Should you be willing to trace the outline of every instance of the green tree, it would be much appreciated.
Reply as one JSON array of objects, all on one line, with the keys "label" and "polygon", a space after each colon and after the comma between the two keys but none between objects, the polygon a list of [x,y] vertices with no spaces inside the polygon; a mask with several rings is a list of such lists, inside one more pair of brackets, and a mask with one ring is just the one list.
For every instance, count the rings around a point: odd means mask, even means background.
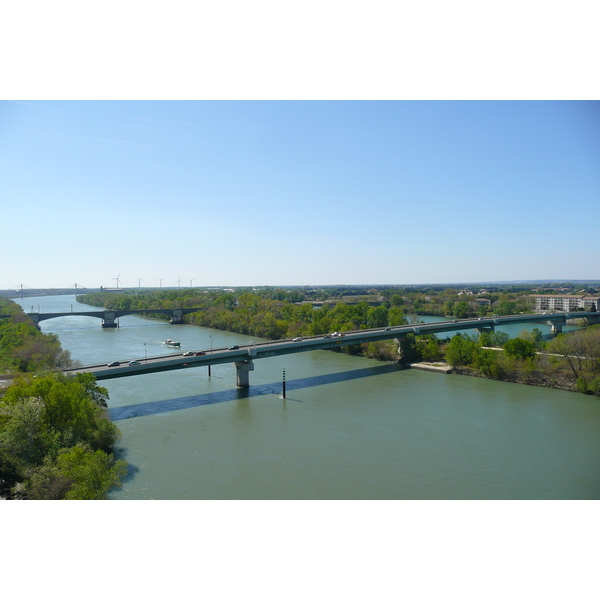
[{"label": "green tree", "polygon": [[395,294],[393,295],[392,295],[390,299],[390,303],[392,307],[399,307],[404,305],[404,300],[401,295]]},{"label": "green tree", "polygon": [[59,454],[57,460],[57,467],[61,475],[65,478],[72,481],[72,485],[65,495],[65,499],[89,500],[100,499],[105,499],[108,492],[112,487],[121,487],[121,479],[126,475],[127,469],[125,461],[115,461],[113,455],[108,455],[100,450],[92,451],[89,447],[80,444],[72,448],[63,450]]},{"label": "green tree", "polygon": [[470,308],[468,303],[464,301],[460,301],[453,305],[453,313],[456,318],[466,318],[470,312]]},{"label": "green tree", "polygon": [[367,328],[377,328],[384,327],[388,325],[388,310],[385,306],[381,305],[382,306],[375,307],[370,308],[367,313]]},{"label": "green tree", "polygon": [[477,370],[481,371],[485,376],[497,379],[501,376],[501,370],[498,361],[499,352],[497,351],[478,348],[474,355],[474,360],[473,364]]},{"label": "green tree", "polygon": [[392,307],[388,312],[388,325],[395,326],[407,324],[407,318],[402,308],[396,307]]},{"label": "green tree", "polygon": [[435,335],[427,335],[419,339],[419,350],[424,361],[433,362],[440,360],[441,356],[441,352],[437,338]]},{"label": "green tree", "polygon": [[530,341],[519,338],[514,338],[508,340],[504,345],[504,350],[508,356],[520,359],[534,359],[536,352],[535,345]]},{"label": "green tree", "polygon": [[508,301],[502,301],[496,305],[494,310],[496,314],[501,316],[504,315],[511,315],[517,313],[517,306],[516,302]]},{"label": "green tree", "polygon": [[445,356],[448,363],[452,366],[460,366],[470,364],[473,360],[477,347],[477,343],[468,337],[461,334],[455,334],[452,338],[445,351]]}]

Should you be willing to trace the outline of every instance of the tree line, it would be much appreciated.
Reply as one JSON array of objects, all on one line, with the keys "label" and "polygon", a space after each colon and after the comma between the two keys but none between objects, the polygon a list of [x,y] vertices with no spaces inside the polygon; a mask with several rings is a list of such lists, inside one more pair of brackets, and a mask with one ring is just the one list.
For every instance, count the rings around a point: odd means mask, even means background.
[{"label": "tree line", "polygon": [[548,341],[544,341],[540,329],[534,328],[532,332],[525,330],[512,340],[502,333],[483,333],[478,336],[472,335],[457,335],[443,345],[443,358],[460,372],[474,372],[489,378],[566,389],[600,396],[600,325],[594,325],[581,330],[560,334]]},{"label": "tree line", "polygon": [[12,384],[0,392],[0,498],[11,499],[104,499],[111,488],[120,486],[127,471],[127,463],[114,459],[113,448],[119,436],[118,428],[109,420],[107,408],[108,393],[105,388],[98,386],[93,375],[83,373],[70,378],[55,371],[72,365],[70,353],[62,350],[57,337],[40,332],[17,304],[0,296],[0,313],[11,316],[0,321],[0,365],[4,374],[11,377]]}]

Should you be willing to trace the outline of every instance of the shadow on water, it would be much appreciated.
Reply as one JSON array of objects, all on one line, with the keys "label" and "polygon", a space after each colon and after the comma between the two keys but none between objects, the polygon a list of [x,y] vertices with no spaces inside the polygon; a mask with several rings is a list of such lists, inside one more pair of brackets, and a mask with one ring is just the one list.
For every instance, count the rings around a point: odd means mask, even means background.
[{"label": "shadow on water", "polygon": [[[113,421],[117,421],[137,417],[169,412],[213,404],[265,395],[281,395],[283,385],[279,382],[270,384],[253,386],[249,388],[239,388],[200,395],[154,401],[121,407],[116,407],[109,409],[110,416]],[[294,390],[367,377],[393,372],[403,368],[397,364],[393,363],[372,367],[286,381],[286,388],[287,392]]]}]

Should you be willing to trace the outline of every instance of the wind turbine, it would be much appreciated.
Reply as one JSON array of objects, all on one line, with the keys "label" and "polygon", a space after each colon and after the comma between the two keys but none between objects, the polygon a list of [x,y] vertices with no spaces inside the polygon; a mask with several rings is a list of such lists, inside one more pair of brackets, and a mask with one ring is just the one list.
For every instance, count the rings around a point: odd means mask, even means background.
[{"label": "wind turbine", "polygon": [[142,287],[141,286],[141,278],[138,278],[138,288]]},{"label": "wind turbine", "polygon": [[162,280],[163,279],[159,278],[160,286],[162,289]]},{"label": "wind turbine", "polygon": [[112,278],[116,280],[116,286],[118,290],[120,282],[120,281],[119,277],[120,279],[120,274],[119,272],[119,276],[115,277],[117,278]]},{"label": "wind turbine", "polygon": [[178,287],[181,287],[181,282],[180,277],[177,282],[178,283]]},{"label": "wind turbine", "polygon": [[193,279],[189,279],[190,283],[190,287],[192,287],[192,285]]}]

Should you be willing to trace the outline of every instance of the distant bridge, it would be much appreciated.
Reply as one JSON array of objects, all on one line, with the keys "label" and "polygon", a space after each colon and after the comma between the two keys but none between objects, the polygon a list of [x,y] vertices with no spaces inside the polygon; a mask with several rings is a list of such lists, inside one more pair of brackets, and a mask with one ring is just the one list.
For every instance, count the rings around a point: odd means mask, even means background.
[{"label": "distant bridge", "polygon": [[128,366],[129,359],[120,362],[119,366],[110,367],[105,364],[90,365],[82,368],[64,371],[69,374],[88,372],[94,374],[98,380],[132,376],[150,373],[227,363],[234,363],[236,367],[238,387],[249,387],[249,372],[254,370],[253,360],[281,355],[393,339],[398,340],[400,357],[408,334],[421,335],[443,333],[475,328],[480,331],[493,331],[497,325],[515,324],[533,322],[545,322],[551,325],[553,332],[559,333],[568,319],[585,319],[592,323],[599,323],[600,313],[579,313],[555,313],[543,315],[520,315],[448,321],[395,326],[365,330],[348,331],[338,336],[322,335],[301,338],[255,343],[251,342],[241,347],[206,349],[201,356],[184,356],[180,354],[137,359],[141,364]]},{"label": "distant bridge", "polygon": [[69,316],[76,316],[93,317],[102,319],[102,328],[114,328],[118,326],[117,319],[123,316],[137,314],[162,314],[171,315],[170,324],[181,324],[183,315],[199,311],[202,308],[191,308],[181,309],[145,309],[123,310],[108,310],[96,311],[74,312],[42,313],[37,313],[31,312],[26,314],[36,325],[45,320]]}]

